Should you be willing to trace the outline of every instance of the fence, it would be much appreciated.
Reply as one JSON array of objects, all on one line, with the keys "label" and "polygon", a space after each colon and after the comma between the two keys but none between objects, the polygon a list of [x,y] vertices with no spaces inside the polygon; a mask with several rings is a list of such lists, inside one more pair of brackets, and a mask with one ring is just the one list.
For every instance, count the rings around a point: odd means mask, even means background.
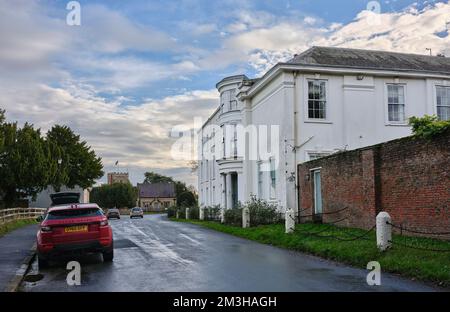
[{"label": "fence", "polygon": [[6,209],[0,209],[0,224],[4,224],[13,221],[17,220],[30,219],[36,218],[39,216],[44,214],[46,210],[45,208],[10,208]]}]

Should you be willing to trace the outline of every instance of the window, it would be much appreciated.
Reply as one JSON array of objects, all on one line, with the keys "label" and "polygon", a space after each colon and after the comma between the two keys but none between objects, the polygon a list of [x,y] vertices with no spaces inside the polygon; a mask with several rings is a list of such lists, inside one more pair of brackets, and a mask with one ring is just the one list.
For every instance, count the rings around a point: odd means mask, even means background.
[{"label": "window", "polygon": [[308,119],[326,119],[326,107],[327,103],[326,96],[326,81],[322,80],[308,80]]},{"label": "window", "polygon": [[440,120],[450,120],[450,87],[438,86],[436,88],[436,95],[437,111],[437,115]]},{"label": "window", "polygon": [[270,160],[270,175],[271,179],[270,186],[270,197],[271,199],[275,199],[276,197],[276,175],[275,160],[276,159],[272,158]]},{"label": "window", "polygon": [[258,176],[258,195],[261,200],[263,197],[263,178],[262,163],[260,162],[258,162],[258,170],[257,168]]},{"label": "window", "polygon": [[387,85],[388,97],[388,122],[399,122],[401,123],[405,122],[405,87],[402,85],[396,85],[391,84]]}]

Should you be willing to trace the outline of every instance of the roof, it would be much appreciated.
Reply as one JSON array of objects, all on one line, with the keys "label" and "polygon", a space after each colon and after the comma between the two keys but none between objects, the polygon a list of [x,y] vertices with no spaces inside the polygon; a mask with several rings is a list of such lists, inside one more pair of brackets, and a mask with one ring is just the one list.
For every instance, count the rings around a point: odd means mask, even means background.
[{"label": "roof", "polygon": [[450,75],[450,58],[446,57],[399,53],[383,51],[354,49],[330,47],[313,47],[308,50],[298,55],[286,63],[288,64],[327,67],[353,68],[364,69],[387,70],[434,73]]},{"label": "roof", "polygon": [[137,186],[138,190],[138,194],[140,198],[149,198],[154,197],[159,198],[163,197],[172,198],[176,197],[175,194],[175,185],[172,183],[145,183],[139,184],[138,182]]},{"label": "roof", "polygon": [[100,208],[97,204],[93,203],[88,203],[84,204],[73,204],[61,205],[53,206],[49,208],[49,211],[61,210],[74,209],[79,209]]}]

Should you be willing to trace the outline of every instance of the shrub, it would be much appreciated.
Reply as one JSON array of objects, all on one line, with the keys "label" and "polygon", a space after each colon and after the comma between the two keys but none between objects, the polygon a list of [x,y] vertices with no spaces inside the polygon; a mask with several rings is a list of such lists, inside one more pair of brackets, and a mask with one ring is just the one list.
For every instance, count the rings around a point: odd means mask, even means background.
[{"label": "shrub", "polygon": [[206,207],[202,208],[204,209],[204,220],[207,221],[219,221],[220,219],[220,214],[221,210],[220,205],[215,205],[217,206]]},{"label": "shrub", "polygon": [[250,201],[246,203],[246,207],[248,207],[250,212],[250,222],[251,226],[266,225],[280,222],[281,218],[279,213],[277,211],[277,206],[269,203],[267,201],[260,199],[256,199],[254,196]]},{"label": "shrub", "polygon": [[177,210],[179,214],[179,218],[184,219],[185,219],[186,215],[185,212],[185,208],[180,207],[179,206]]},{"label": "shrub", "polygon": [[175,206],[170,206],[167,211],[168,216],[169,218],[173,217],[177,217],[176,216],[177,207]]},{"label": "shrub", "polygon": [[225,224],[236,226],[242,226],[242,210],[244,210],[240,207],[236,208],[230,209],[225,210],[224,220]]},{"label": "shrub", "polygon": [[409,118],[409,125],[412,126],[412,131],[415,136],[425,138],[429,138],[434,136],[445,131],[450,128],[450,121],[439,120],[437,116],[432,116],[426,115],[422,118],[414,117]]},{"label": "shrub", "polygon": [[197,207],[190,207],[189,210],[189,215],[190,219],[194,219],[198,220],[199,218],[199,208]]}]

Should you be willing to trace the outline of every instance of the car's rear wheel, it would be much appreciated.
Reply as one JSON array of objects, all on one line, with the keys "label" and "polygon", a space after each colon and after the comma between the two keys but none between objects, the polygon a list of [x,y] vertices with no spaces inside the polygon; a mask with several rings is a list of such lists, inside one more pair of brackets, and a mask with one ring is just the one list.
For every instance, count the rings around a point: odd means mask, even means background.
[{"label": "car's rear wheel", "polygon": [[38,265],[40,269],[42,269],[48,267],[49,263],[48,264],[48,259],[47,259],[41,255],[38,254]]},{"label": "car's rear wheel", "polygon": [[103,261],[106,262],[112,262],[114,257],[114,250],[111,246],[111,249],[102,253],[103,257]]}]

